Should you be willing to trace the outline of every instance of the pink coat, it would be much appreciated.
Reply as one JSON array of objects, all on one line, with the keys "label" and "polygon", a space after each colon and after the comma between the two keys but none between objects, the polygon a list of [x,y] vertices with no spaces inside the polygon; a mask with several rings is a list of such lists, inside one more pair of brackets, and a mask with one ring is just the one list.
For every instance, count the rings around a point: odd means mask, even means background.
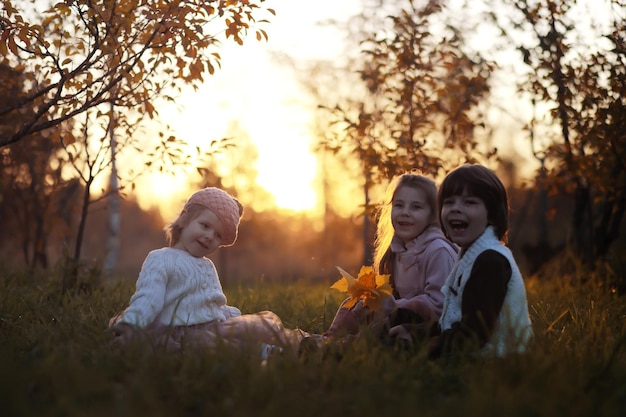
[{"label": "pink coat", "polygon": [[393,281],[399,297],[396,301],[396,307],[412,310],[426,320],[437,321],[442,313],[444,296],[441,289],[456,260],[458,248],[453,243],[446,239],[439,227],[435,226],[430,226],[416,238],[405,245],[400,239],[394,237],[391,244],[391,249],[396,256]]}]

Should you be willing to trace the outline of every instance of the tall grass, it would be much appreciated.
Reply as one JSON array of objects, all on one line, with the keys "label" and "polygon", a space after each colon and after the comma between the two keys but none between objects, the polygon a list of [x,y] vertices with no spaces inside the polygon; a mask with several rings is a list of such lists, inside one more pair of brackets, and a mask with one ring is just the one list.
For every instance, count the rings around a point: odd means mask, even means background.
[{"label": "tall grass", "polygon": [[[427,361],[423,351],[408,353],[361,342],[340,358],[322,353],[304,359],[289,353],[272,357],[264,367],[257,353],[245,356],[224,350],[214,355],[148,355],[141,351],[115,352],[107,348],[107,320],[126,305],[134,287],[129,282],[72,293],[61,293],[58,280],[24,274],[0,277],[0,408],[3,416],[280,416],[478,416],[626,416],[626,303],[616,292],[593,277],[582,284],[580,279],[528,280],[528,295],[537,341],[526,355],[500,360]],[[303,281],[283,285],[259,281],[248,286],[224,288],[230,303],[245,312],[273,310],[291,327],[319,333],[326,328],[343,296],[325,285]]]}]

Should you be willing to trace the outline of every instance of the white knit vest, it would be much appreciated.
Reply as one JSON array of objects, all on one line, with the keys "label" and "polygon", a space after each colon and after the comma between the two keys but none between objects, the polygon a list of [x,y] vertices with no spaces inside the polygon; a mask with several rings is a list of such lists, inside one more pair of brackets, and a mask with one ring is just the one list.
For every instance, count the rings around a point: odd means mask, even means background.
[{"label": "white knit vest", "polygon": [[520,353],[524,352],[533,335],[531,321],[529,315],[525,288],[522,276],[510,250],[497,239],[493,227],[489,226],[485,231],[464,253],[460,254],[454,267],[441,290],[444,295],[444,308],[439,322],[443,332],[451,328],[453,323],[461,321],[463,292],[472,270],[476,258],[483,252],[489,249],[494,250],[506,257],[512,269],[512,275],[508,283],[507,292],[492,335],[482,351],[483,355],[492,355],[503,357],[512,352]]}]

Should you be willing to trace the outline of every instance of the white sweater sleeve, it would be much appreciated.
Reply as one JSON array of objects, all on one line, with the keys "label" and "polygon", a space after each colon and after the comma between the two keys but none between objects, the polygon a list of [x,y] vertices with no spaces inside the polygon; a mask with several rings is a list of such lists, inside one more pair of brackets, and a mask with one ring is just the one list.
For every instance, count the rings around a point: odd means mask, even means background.
[{"label": "white sweater sleeve", "polygon": [[153,322],[162,309],[164,304],[168,277],[167,269],[162,255],[156,251],[152,251],[147,256],[142,266],[136,285],[136,290],[130,301],[129,305],[120,321],[129,324],[142,328]]}]

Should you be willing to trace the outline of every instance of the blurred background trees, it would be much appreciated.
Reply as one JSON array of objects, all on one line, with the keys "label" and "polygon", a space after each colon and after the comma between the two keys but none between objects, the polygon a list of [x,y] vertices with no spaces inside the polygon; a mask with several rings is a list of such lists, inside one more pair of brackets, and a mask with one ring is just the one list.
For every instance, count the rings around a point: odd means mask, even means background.
[{"label": "blurred background trees", "polygon": [[607,255],[612,243],[619,237],[626,204],[626,40],[625,3],[620,0],[607,2],[613,14],[596,14],[593,9],[581,9],[576,2],[547,0],[539,1],[504,0],[502,13],[489,13],[505,37],[518,51],[526,71],[518,84],[519,93],[531,98],[532,103],[547,109],[542,118],[532,119],[527,127],[531,139],[542,136],[544,163],[548,171],[541,180],[552,193],[568,194],[572,199],[571,230],[567,239],[575,253],[590,266]]},{"label": "blurred background trees", "polygon": [[[98,264],[104,257],[106,198],[113,190],[91,190],[97,176],[109,175],[117,158],[124,161],[116,175],[128,193],[122,204],[118,272],[133,278],[147,250],[164,244],[161,228],[167,220],[154,211],[143,217],[132,198],[134,179],[151,170],[166,172],[180,166],[196,168],[200,179],[191,179],[192,186],[223,186],[246,204],[238,245],[218,251],[215,257],[224,280],[316,278],[336,279],[335,264],[351,271],[368,262],[377,206],[388,179],[406,170],[418,169],[439,179],[458,164],[480,162],[496,169],[510,190],[512,210],[509,243],[527,275],[534,273],[557,255],[593,268],[600,262],[618,259],[624,247],[624,211],[626,202],[625,1],[509,0],[466,2],[459,0],[363,0],[363,10],[344,27],[346,55],[336,62],[291,62],[317,106],[314,126],[324,212],[320,218],[245,203],[272,199],[254,183],[257,173],[250,167],[256,156],[250,137],[234,123],[230,138],[207,138],[214,146],[192,148],[160,122],[157,103],[173,100],[185,85],[197,86],[220,65],[218,32],[225,30],[223,39],[242,43],[248,31],[262,41],[268,34],[253,24],[264,23],[263,2],[131,1],[78,1],[57,4],[46,13],[4,0],[1,15],[0,149],[2,160],[0,207],[4,230],[0,245],[14,254],[17,239],[24,264],[46,267],[71,253],[64,247],[75,244],[74,259]],[[519,148],[531,156],[521,159]]]},{"label": "blurred background trees", "polygon": [[[326,127],[340,126],[335,135],[319,141],[324,150],[352,155],[360,163],[366,206],[369,202],[369,186],[413,167],[439,178],[459,163],[483,162],[499,170],[511,189],[523,186],[514,172],[516,155],[499,152],[496,144],[523,138],[540,163],[525,191],[515,192],[513,220],[512,237],[520,256],[528,257],[528,271],[534,272],[554,255],[567,249],[589,269],[606,259],[614,242],[623,236],[626,183],[626,153],[624,84],[625,5],[622,0],[589,3],[564,0],[508,0],[485,2],[398,0],[382,2],[376,0],[364,2],[366,6],[357,23],[371,28],[354,35],[360,53],[350,64],[361,98],[326,96],[322,108],[330,113]],[[502,114],[517,122],[504,139],[495,133],[504,124]],[[514,86],[506,102],[499,101],[498,91]],[[500,118],[493,119],[494,110],[500,110]]]}]

